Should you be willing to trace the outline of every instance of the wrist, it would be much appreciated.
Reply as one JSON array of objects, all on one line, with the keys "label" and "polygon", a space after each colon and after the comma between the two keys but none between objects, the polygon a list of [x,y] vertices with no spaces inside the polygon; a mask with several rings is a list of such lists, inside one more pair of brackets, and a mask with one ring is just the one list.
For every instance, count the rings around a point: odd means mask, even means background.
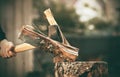
[{"label": "wrist", "polygon": [[8,42],[7,39],[4,39],[0,41],[0,48],[1,46],[1,45]]}]

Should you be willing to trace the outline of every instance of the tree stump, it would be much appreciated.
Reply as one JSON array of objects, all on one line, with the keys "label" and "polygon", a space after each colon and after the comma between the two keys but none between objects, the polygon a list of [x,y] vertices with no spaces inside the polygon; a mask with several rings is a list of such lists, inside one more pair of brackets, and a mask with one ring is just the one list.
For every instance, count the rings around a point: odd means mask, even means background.
[{"label": "tree stump", "polygon": [[106,62],[102,61],[78,61],[74,62],[61,62],[55,63],[55,77],[108,77],[108,66]]}]

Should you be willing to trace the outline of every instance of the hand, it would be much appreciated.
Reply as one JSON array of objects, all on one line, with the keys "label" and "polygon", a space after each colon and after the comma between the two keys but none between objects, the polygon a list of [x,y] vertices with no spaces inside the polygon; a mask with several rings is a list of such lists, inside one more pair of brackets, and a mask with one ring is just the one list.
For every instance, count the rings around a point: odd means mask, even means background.
[{"label": "hand", "polygon": [[15,54],[12,50],[12,49],[14,46],[14,44],[13,43],[8,41],[5,39],[1,41],[0,44],[1,49],[0,52],[0,56],[2,56],[4,58],[9,58],[13,56],[15,56]]}]

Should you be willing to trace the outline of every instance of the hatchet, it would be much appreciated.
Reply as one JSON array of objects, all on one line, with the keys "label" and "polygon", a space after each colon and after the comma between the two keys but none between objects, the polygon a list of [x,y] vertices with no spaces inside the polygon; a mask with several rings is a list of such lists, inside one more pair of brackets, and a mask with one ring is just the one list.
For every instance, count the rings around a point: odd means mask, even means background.
[{"label": "hatchet", "polygon": [[[27,25],[23,26],[21,31],[20,38],[23,38],[21,39],[25,38],[24,40],[28,41],[26,42],[28,43],[24,43],[20,45],[18,45],[14,48],[14,52],[18,53],[23,51],[32,49],[38,47],[39,47],[44,50],[47,51],[48,51],[54,54],[54,56],[55,56],[53,60],[54,62],[67,61],[75,61],[78,55],[78,51],[79,49],[70,45],[64,36],[60,28],[54,18],[52,14],[50,9],[48,9],[44,11],[44,15],[45,14],[48,21],[50,25],[49,28],[48,36],[46,35],[44,35],[44,33],[38,31],[34,31],[38,28],[34,28],[33,26],[29,26]],[[52,34],[53,36],[57,31],[59,35],[59,36],[62,41],[62,43],[57,41],[50,38]]]}]

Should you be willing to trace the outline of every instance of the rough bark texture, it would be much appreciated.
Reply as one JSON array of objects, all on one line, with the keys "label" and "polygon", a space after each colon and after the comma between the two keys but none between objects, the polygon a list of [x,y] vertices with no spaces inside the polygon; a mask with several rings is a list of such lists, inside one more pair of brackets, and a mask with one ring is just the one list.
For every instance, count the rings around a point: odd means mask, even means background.
[{"label": "rough bark texture", "polygon": [[55,77],[108,77],[108,67],[106,62],[102,61],[88,61],[84,62],[80,61],[75,61],[77,62],[60,62],[55,64]]}]

